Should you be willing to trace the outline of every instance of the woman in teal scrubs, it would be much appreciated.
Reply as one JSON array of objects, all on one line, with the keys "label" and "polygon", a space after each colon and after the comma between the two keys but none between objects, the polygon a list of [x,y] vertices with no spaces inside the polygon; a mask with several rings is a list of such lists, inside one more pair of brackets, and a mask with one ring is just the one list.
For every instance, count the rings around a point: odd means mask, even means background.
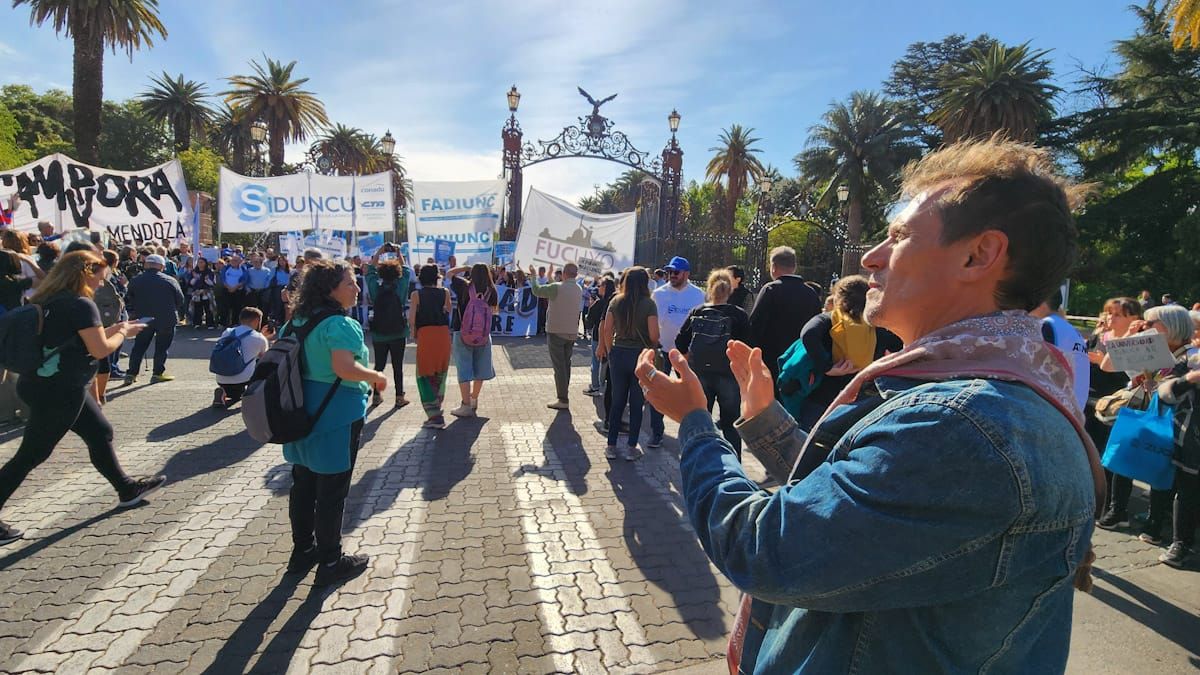
[{"label": "woman in teal scrubs", "polygon": [[368,352],[360,324],[347,316],[346,310],[357,303],[358,287],[352,269],[347,265],[320,260],[309,263],[293,308],[293,319],[280,333],[306,332],[302,373],[306,410],[314,415],[332,386],[335,392],[310,435],[297,442],[284,444],[284,458],[293,464],[289,510],[294,546],[287,572],[302,573],[317,565],[315,585],[325,585],[351,579],[367,568],[368,556],[343,554],[340,543],[343,512],[371,390],[382,391],[386,386],[386,377],[367,366]]}]

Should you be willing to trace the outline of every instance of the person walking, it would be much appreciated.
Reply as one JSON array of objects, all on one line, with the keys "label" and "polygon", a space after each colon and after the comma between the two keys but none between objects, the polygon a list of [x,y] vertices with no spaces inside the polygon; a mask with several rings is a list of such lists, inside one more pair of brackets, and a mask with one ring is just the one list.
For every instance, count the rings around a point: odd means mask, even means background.
[{"label": "person walking", "polygon": [[[98,359],[103,359],[122,345],[126,337],[137,335],[144,324],[122,321],[105,329],[92,296],[110,271],[103,258],[85,250],[65,254],[48,273],[31,299],[32,303],[40,306],[44,318],[42,334],[43,353],[49,355],[35,374],[19,378],[17,389],[28,416],[21,444],[13,457],[0,468],[0,510],[32,470],[46,460],[67,431],[72,431],[85,441],[92,464],[117,492],[120,507],[134,506],[166,481],[164,475],[130,477],[121,468],[115,452],[113,428],[88,390],[96,373]],[[0,545],[20,539],[23,532],[9,524],[0,521]]]},{"label": "person walking", "polygon": [[[560,410],[569,410],[569,386],[571,370],[571,360],[580,320],[579,310],[582,294],[582,290],[575,281],[579,268],[573,263],[567,263],[562,269],[562,281],[547,283],[540,281],[532,265],[529,274],[533,295],[547,301],[545,330],[555,379],[556,399],[546,405],[549,409]],[[548,274],[553,277],[554,267],[551,263]]]},{"label": "person walking", "polygon": [[432,429],[445,429],[443,405],[451,353],[451,342],[448,316],[452,308],[449,290],[438,285],[438,268],[434,265],[427,265],[420,268],[418,279],[422,288],[411,293],[409,301],[409,328],[416,341],[416,362],[418,391],[427,419],[423,426]]},{"label": "person walking", "polygon": [[[639,354],[644,350],[656,349],[660,339],[656,304],[649,296],[649,274],[645,268],[635,266],[626,270],[617,293],[611,302],[599,333],[601,341],[598,352],[602,359],[607,359],[612,392],[612,398],[607,417],[607,437],[606,458],[634,461],[642,457],[644,453],[637,445],[639,439],[645,401],[634,374]],[[629,429],[624,454],[618,449],[617,444],[626,405],[629,405]]]},{"label": "person walking", "polygon": [[345,314],[357,301],[358,286],[348,265],[316,260],[308,265],[293,312],[293,319],[279,332],[284,335],[294,333],[303,340],[302,378],[306,411],[314,416],[332,390],[332,395],[308,437],[283,446],[284,459],[291,463],[293,483],[289,497],[289,517],[294,547],[287,566],[287,573],[305,573],[316,565],[315,586],[323,586],[351,579],[367,570],[368,556],[343,553],[341,545],[341,532],[344,508],[361,439],[369,391],[386,389],[387,377],[367,367],[368,352],[360,325]]},{"label": "person walking", "polygon": [[[395,408],[402,408],[410,404],[405,395],[405,388],[403,375],[404,355],[409,332],[409,327],[405,309],[410,285],[408,270],[402,259],[380,261],[380,252],[376,252],[367,268],[366,281],[368,294],[374,307],[371,329],[374,352],[374,369],[378,372],[383,372],[390,358],[396,392]],[[380,405],[383,401],[382,393],[375,392],[371,405]]]},{"label": "person walking", "polygon": [[690,367],[697,375],[707,399],[707,410],[711,413],[715,402],[720,409],[718,425],[724,437],[728,441],[740,458],[742,443],[735,424],[740,414],[740,393],[726,353],[729,340],[745,341],[749,334],[749,315],[741,307],[730,302],[735,284],[734,277],[728,269],[711,271],[706,284],[705,303],[691,310],[681,326],[674,345],[687,359]]},{"label": "person walking", "polygon": [[450,412],[457,417],[474,417],[479,404],[479,398],[484,382],[496,378],[492,357],[491,325],[493,316],[498,312],[499,296],[486,265],[478,263],[469,267],[469,280],[456,275],[468,270],[463,266],[450,270],[447,274],[451,280],[452,290],[457,301],[452,322],[452,350],[462,402],[459,407]]},{"label": "person walking", "polygon": [[804,278],[796,274],[797,257],[793,248],[781,246],[771,250],[769,271],[773,281],[764,285],[759,292],[750,315],[751,325],[750,346],[762,348],[762,357],[771,373],[773,379],[778,380],[779,370],[778,359],[799,337],[804,326],[821,311],[821,303],[816,293],[805,282]]},{"label": "person walking", "polygon": [[156,253],[146,257],[144,271],[130,282],[126,300],[133,317],[152,319],[149,326],[138,335],[130,352],[129,365],[124,382],[126,386],[134,384],[139,374],[142,361],[152,341],[155,347],[151,383],[170,381],[175,378],[165,372],[168,352],[174,338],[178,309],[183,306],[184,298],[178,282],[164,272],[165,260]]},{"label": "person walking", "polygon": [[[682,324],[692,310],[705,302],[705,292],[690,282],[690,262],[685,258],[675,255],[664,269],[667,278],[666,282],[653,290],[651,296],[657,307],[657,317],[661,339],[659,345],[654,347],[658,351],[657,360],[669,373],[670,365],[664,354],[675,347],[675,342]],[[658,448],[662,446],[665,430],[663,414],[650,406],[651,439],[647,445],[648,448]]]},{"label": "person walking", "polygon": [[[104,250],[102,254],[110,273],[106,274],[104,280],[94,293],[93,300],[96,304],[102,320],[102,326],[106,329],[124,320],[125,312],[124,298],[113,284],[111,271],[115,268],[118,260],[116,252],[109,250]],[[112,373],[112,363],[111,358],[98,359],[98,371],[93,383],[93,395],[102,407],[106,402],[106,389]]]}]

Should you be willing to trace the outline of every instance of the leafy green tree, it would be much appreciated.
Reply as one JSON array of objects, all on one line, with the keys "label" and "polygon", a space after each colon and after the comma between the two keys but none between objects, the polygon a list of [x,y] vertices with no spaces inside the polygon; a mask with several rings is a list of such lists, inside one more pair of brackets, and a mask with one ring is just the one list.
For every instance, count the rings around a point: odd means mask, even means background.
[{"label": "leafy green tree", "polygon": [[207,125],[211,121],[212,113],[205,101],[208,95],[204,92],[206,85],[190,80],[185,80],[182,74],[173,79],[164,71],[160,76],[150,78],[153,85],[139,96],[144,111],[149,117],[169,126],[173,133],[175,152],[181,152],[190,149],[192,134],[203,134]]},{"label": "leafy green tree", "polygon": [[23,165],[34,159],[32,152],[19,147],[17,140],[21,130],[16,118],[1,101],[0,104],[0,170],[7,170]]},{"label": "leafy green tree", "polygon": [[74,104],[73,130],[77,158],[85,163],[100,164],[100,143],[103,93],[103,73],[104,51],[107,46],[115,53],[118,47],[126,51],[131,60],[133,50],[152,45],[154,36],[166,37],[167,31],[158,18],[158,0],[13,0],[13,6],[29,5],[32,25],[51,23],[57,33],[71,37],[74,43],[72,100]]},{"label": "leafy green tree", "polygon": [[898,103],[902,108],[910,126],[916,129],[919,142],[927,149],[931,150],[943,145],[944,137],[940,128],[928,121],[935,110],[935,101],[955,68],[970,61],[970,53],[974,50],[985,52],[991,49],[998,41],[984,33],[969,41],[961,34],[952,34],[936,42],[918,42],[908,45],[905,56],[893,63],[890,77],[882,83],[884,93]]},{"label": "leafy green tree", "polygon": [[382,160],[381,153],[376,149],[377,141],[359,128],[346,126],[339,123],[327,128],[324,132],[310,148],[310,156],[322,158],[329,162],[329,172],[334,175],[359,175],[377,172],[380,168],[379,164]]},{"label": "leafy green tree", "polygon": [[321,127],[330,125],[324,106],[313,93],[302,88],[309,78],[294,79],[295,60],[287,64],[265,57],[266,66],[251,60],[253,75],[237,75],[227,78],[232,88],[223,93],[227,104],[236,110],[242,109],[247,120],[262,119],[267,124],[269,140],[270,175],[283,175],[285,143],[303,141]]},{"label": "leafy green tree", "polygon": [[70,96],[64,91],[53,89],[39,95],[28,85],[11,84],[0,87],[0,98],[15,118],[20,128],[16,141],[18,147],[38,153],[39,146],[53,145],[58,146],[67,145],[69,154],[74,154],[73,133],[71,129],[72,103]]},{"label": "leafy green tree", "polygon": [[998,132],[1016,140],[1031,142],[1036,139],[1039,126],[1050,121],[1054,114],[1053,98],[1062,89],[1050,83],[1053,74],[1045,57],[1050,50],[1030,51],[1028,42],[1011,48],[997,43],[987,50],[971,49],[969,62],[954,65],[942,83],[942,88],[935,98],[935,109],[928,119],[942,129],[947,143],[966,139],[988,137]]},{"label": "leafy green tree", "polygon": [[836,207],[837,187],[844,186],[848,189],[847,212],[847,244],[854,246],[861,244],[866,216],[871,212],[871,203],[889,203],[894,200],[899,168],[918,155],[917,146],[910,141],[914,131],[905,124],[903,112],[897,104],[872,92],[853,92],[848,102],[835,102],[822,117],[822,121],[810,129],[807,148],[794,158],[795,165],[809,185],[822,190],[816,202],[818,208]]},{"label": "leafy green tree", "polygon": [[242,174],[246,174],[250,165],[253,145],[250,130],[251,121],[243,111],[235,110],[224,103],[215,111],[209,127],[209,143],[225,160],[225,164],[233,171]]},{"label": "leafy green tree", "polygon": [[223,162],[221,156],[211,149],[200,145],[194,145],[190,148],[178,153],[178,158],[182,167],[186,182],[190,191],[197,191],[215,195],[218,189],[219,175],[219,168]]},{"label": "leafy green tree", "polygon": [[751,147],[761,139],[752,137],[753,128],[744,128],[738,124],[734,124],[729,129],[722,131],[719,145],[708,149],[716,154],[711,158],[706,167],[706,179],[712,182],[724,181],[725,188],[728,198],[725,202],[726,214],[723,224],[726,231],[732,232],[734,228],[736,206],[748,188],[752,179],[757,181],[764,170],[762,162],[756,155],[762,149]]},{"label": "leafy green tree", "polygon": [[170,156],[170,139],[161,124],[147,116],[137,100],[132,99],[121,103],[109,101],[104,102],[103,132],[100,137],[100,165],[106,168],[129,171],[141,169],[162,163]]}]

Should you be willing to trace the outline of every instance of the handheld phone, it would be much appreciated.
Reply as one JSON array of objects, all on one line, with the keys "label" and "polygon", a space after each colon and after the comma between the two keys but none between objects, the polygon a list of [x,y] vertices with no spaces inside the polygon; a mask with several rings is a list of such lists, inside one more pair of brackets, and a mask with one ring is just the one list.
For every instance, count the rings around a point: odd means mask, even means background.
[{"label": "handheld phone", "polygon": [[136,323],[146,324],[148,325],[154,321],[154,317],[143,317],[136,320]]}]

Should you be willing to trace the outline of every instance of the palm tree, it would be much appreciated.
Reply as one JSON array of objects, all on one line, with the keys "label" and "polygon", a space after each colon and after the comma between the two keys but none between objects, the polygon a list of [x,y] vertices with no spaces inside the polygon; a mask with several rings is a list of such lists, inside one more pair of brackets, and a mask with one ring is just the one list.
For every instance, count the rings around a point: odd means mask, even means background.
[{"label": "palm tree", "polygon": [[301,88],[309,78],[293,79],[294,61],[287,64],[265,57],[266,68],[252,60],[253,75],[236,75],[228,78],[232,88],[222,94],[229,105],[236,109],[244,109],[244,114],[251,120],[263,119],[267,125],[269,138],[270,175],[282,175],[285,143],[291,141],[302,141],[319,128],[329,124],[324,106],[313,93]]},{"label": "palm tree", "polygon": [[918,155],[918,149],[908,141],[915,132],[904,124],[904,115],[900,105],[873,92],[853,92],[848,103],[835,102],[822,117],[822,122],[810,128],[806,149],[794,158],[795,166],[809,182],[826,186],[816,205],[821,208],[832,207],[838,187],[844,186],[848,189],[847,210],[847,250],[861,243],[866,206],[869,200],[883,196],[888,200],[895,193],[897,173],[904,164]]},{"label": "palm tree", "polygon": [[175,151],[180,152],[190,149],[192,133],[202,134],[214,115],[204,100],[209,96],[204,92],[206,85],[190,80],[185,80],[182,74],[173,79],[164,71],[161,76],[151,78],[152,86],[139,96],[144,111],[151,118],[170,125],[173,132]]},{"label": "palm tree", "polygon": [[242,112],[223,104],[214,112],[209,128],[209,142],[225,159],[230,169],[238,173],[245,174],[248,168],[252,145],[251,122]]},{"label": "palm tree", "polygon": [[754,128],[744,128],[740,125],[735,124],[721,133],[720,145],[709,149],[715,154],[709,162],[706,169],[706,177],[709,181],[718,182],[724,177],[726,185],[727,200],[724,224],[728,231],[732,231],[737,203],[745,192],[751,179],[757,180],[763,172],[763,164],[754,154],[762,151],[750,146],[762,139],[751,137]]},{"label": "palm tree", "polygon": [[935,98],[935,109],[928,119],[944,131],[946,143],[1001,133],[1015,140],[1030,142],[1036,139],[1039,124],[1049,121],[1054,113],[1053,98],[1062,89],[1049,83],[1052,73],[1045,58],[1050,50],[1030,51],[1028,42],[1012,48],[996,42],[987,52],[975,48],[970,51],[970,60],[955,67],[944,82],[943,89]]},{"label": "palm tree", "polygon": [[382,152],[377,148],[378,140],[355,127],[349,127],[339,123],[327,129],[310,148],[310,155],[326,158],[330,163],[330,170],[338,175],[369,174],[379,170],[383,163]]},{"label": "palm tree", "polygon": [[103,92],[103,64],[105,47],[110,47],[115,54],[118,47],[124,48],[131,60],[133,50],[154,45],[152,39],[155,34],[165,38],[168,33],[158,17],[158,0],[13,0],[13,8],[27,4],[31,11],[31,25],[51,22],[56,32],[72,38],[74,44],[73,67],[73,123],[77,158],[86,163],[99,164],[99,141]]},{"label": "palm tree", "polygon": [[1171,12],[1174,25],[1172,31],[1173,45],[1175,49],[1181,49],[1190,44],[1190,48],[1196,49],[1200,48],[1200,0],[1172,0],[1167,9]]}]

